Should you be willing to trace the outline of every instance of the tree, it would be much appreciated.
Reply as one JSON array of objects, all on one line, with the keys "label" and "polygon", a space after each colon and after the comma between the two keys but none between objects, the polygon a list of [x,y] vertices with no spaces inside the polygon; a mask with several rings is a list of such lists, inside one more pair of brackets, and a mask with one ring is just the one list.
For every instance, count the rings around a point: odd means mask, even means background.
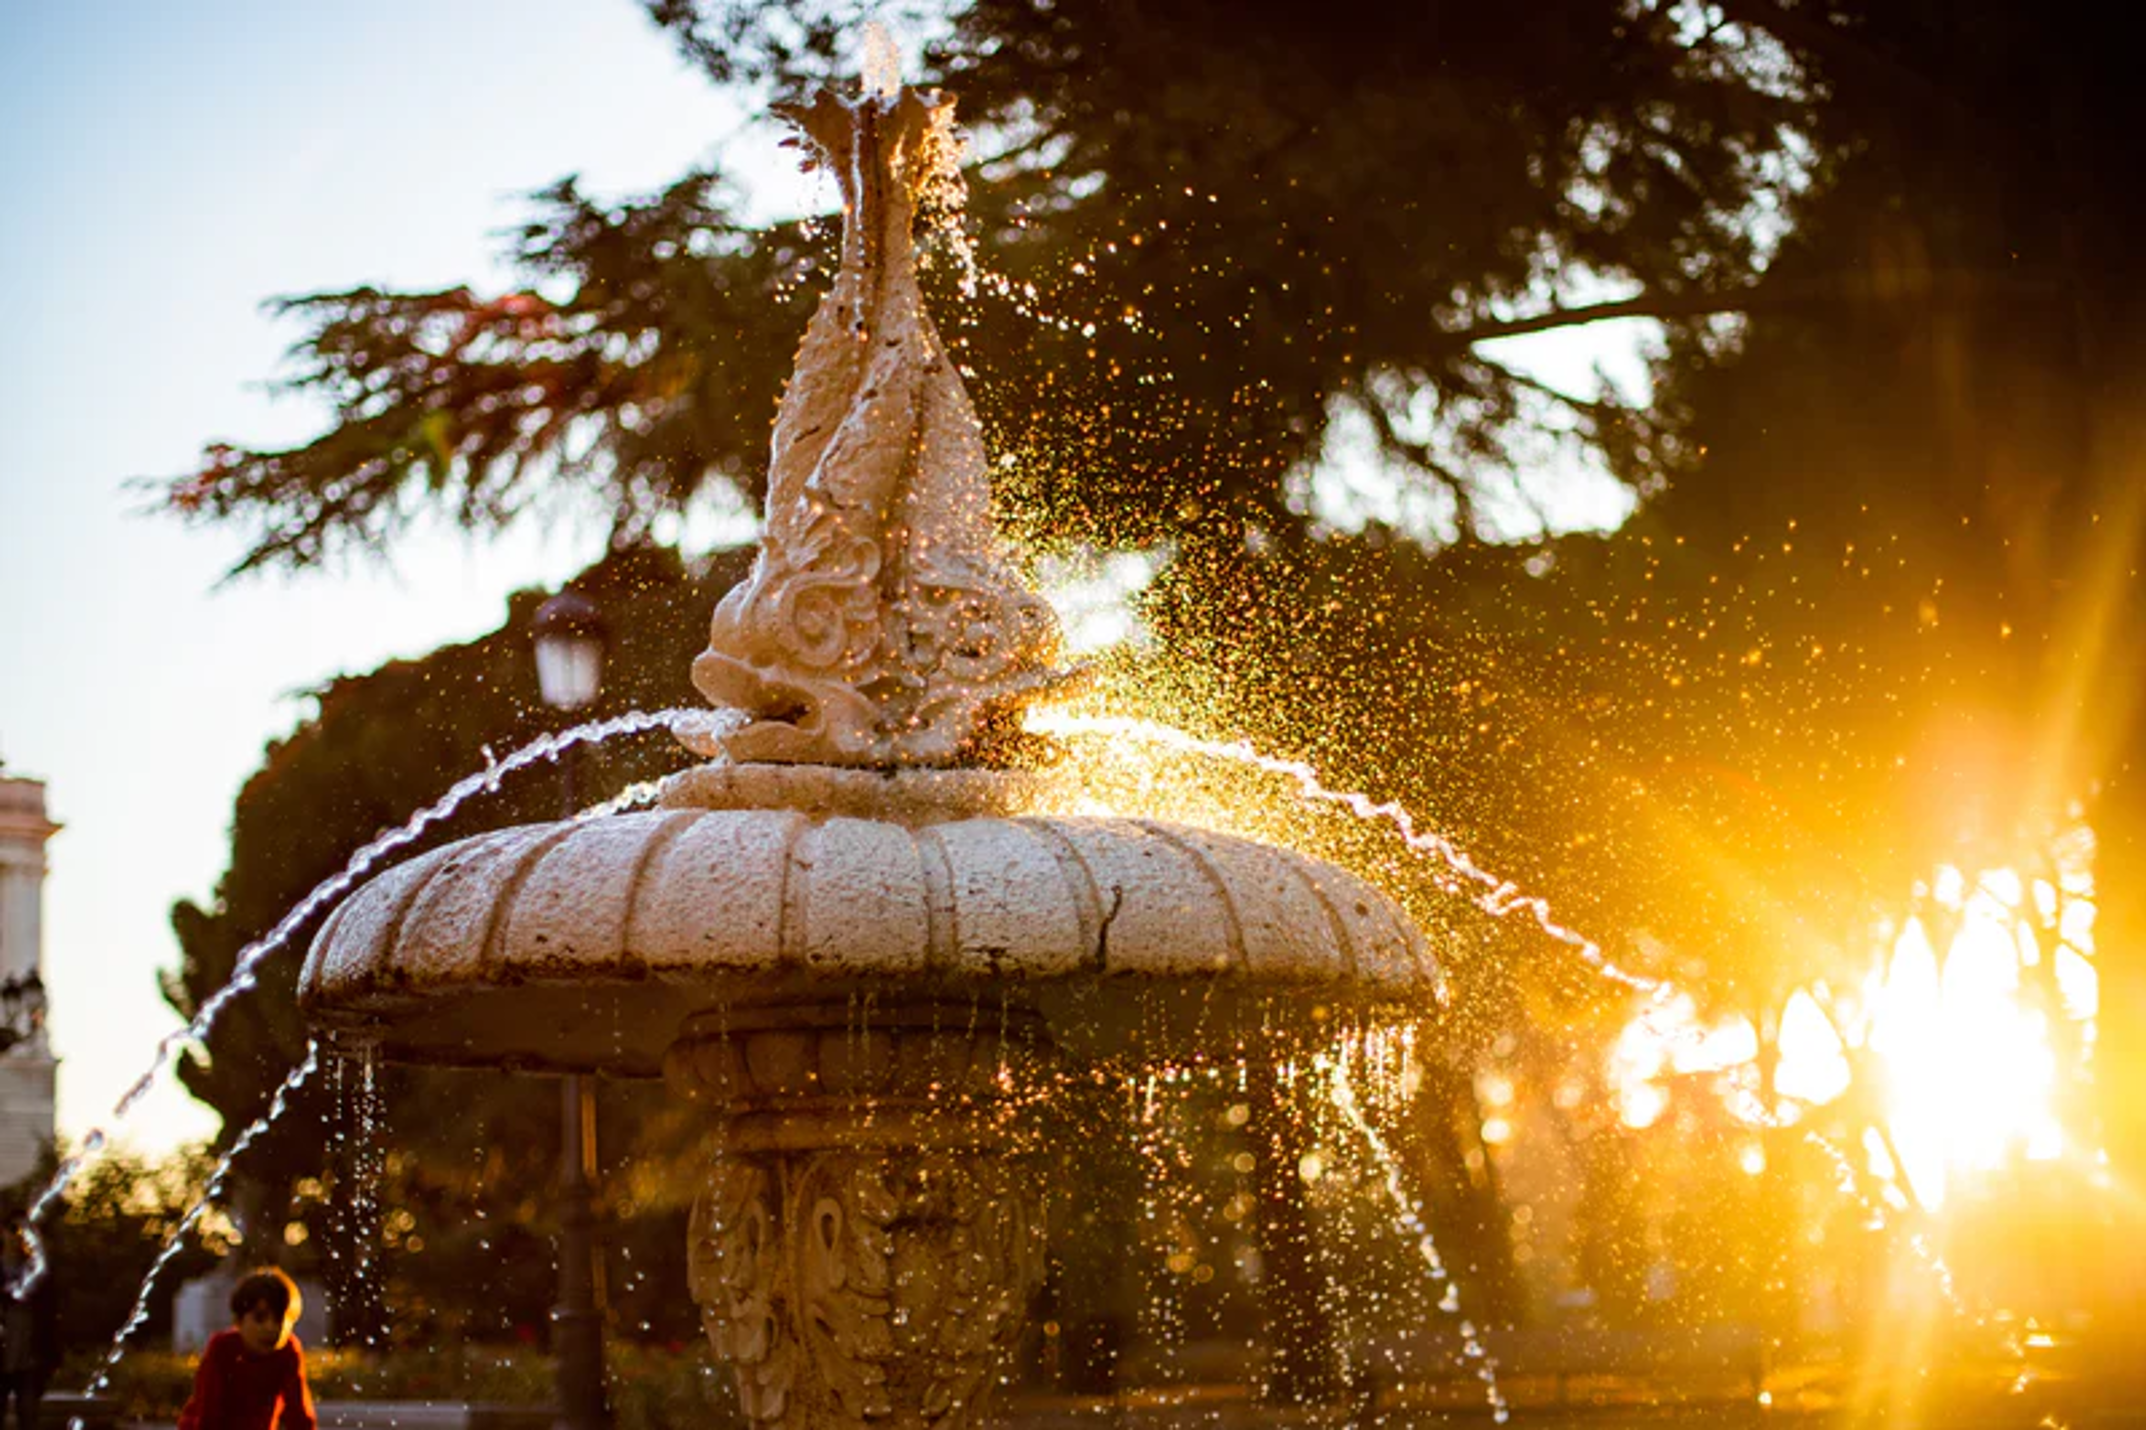
[{"label": "tree", "polygon": [[[1681,9],[1586,0],[1520,13],[1443,3],[1400,22],[1375,5],[1354,16],[1265,7],[985,3],[954,9],[927,62],[960,95],[984,156],[970,171],[971,211],[990,279],[978,304],[939,304],[978,383],[1014,498],[1033,531],[1118,545],[1172,541],[1226,547],[1253,529],[1293,541],[1309,531],[1290,484],[1343,406],[1367,415],[1405,479],[1437,487],[1467,537],[1489,529],[1478,500],[1513,484],[1513,433],[1547,401],[1577,433],[1611,446],[1645,446],[1644,413],[1551,395],[1487,354],[1485,338],[1599,317],[1578,295],[1602,284],[1640,288],[1618,311],[1683,311],[1743,282],[1754,253],[1745,211],[1780,184],[1769,176],[1805,104],[1771,74],[1778,48]],[[800,320],[801,281],[825,254],[801,225],[741,229],[702,175],[651,198],[605,208],[565,184],[543,195],[513,254],[531,287],[496,299],[358,289],[290,301],[310,327],[292,384],[333,404],[330,431],[288,452],[220,446],[169,494],[182,512],[253,525],[257,542],[243,565],[298,564],[388,536],[419,506],[485,531],[569,485],[596,489],[617,540],[633,540],[713,486],[756,498],[764,418]],[[784,91],[825,71],[836,35],[861,33],[861,13],[752,4],[653,8],[717,74]],[[940,265],[948,289],[969,275],[957,260]]]},{"label": "tree", "polygon": [[326,398],[337,415],[331,432],[285,453],[211,445],[203,470],[169,488],[171,506],[190,517],[255,524],[259,538],[237,569],[314,563],[351,542],[384,546],[422,510],[441,510],[472,531],[493,531],[544,502],[606,521],[613,546],[644,544],[661,517],[677,514],[712,482],[750,492],[782,374],[804,316],[797,280],[815,246],[795,224],[756,234],[732,221],[715,176],[692,174],[651,198],[610,208],[588,199],[569,178],[536,196],[537,210],[519,231],[513,257],[532,289],[485,299],[465,289],[406,295],[366,288],[280,300],[279,308],[311,325],[289,387]]},{"label": "tree", "polygon": [[[1661,488],[1622,531],[1526,554],[1454,551],[1424,563],[1396,545],[1332,543],[1308,559],[1228,561],[1168,606],[1184,646],[1221,661],[1242,697],[1223,723],[1266,721],[1269,730],[1479,836],[1486,858],[1589,928],[1647,930],[1679,954],[1678,981],[1763,1026],[1798,982],[1853,986],[1869,968],[1868,923],[1940,862],[2039,871],[2080,813],[2097,832],[2103,1003],[2099,1112],[2071,1124],[2135,1168],[2146,1145],[2133,1103],[2146,1036],[2137,960],[2139,718],[2131,670],[2142,647],[2136,572],[2141,520],[2140,362],[2129,72],[2085,35],[2008,6],[1729,5],[1726,18],[1774,33],[1814,92],[1806,187],[1775,257],[1751,283],[1735,324],[1697,313],[1673,321],[1657,367],[1659,443],[1612,452],[1631,484]],[[1292,723],[1287,692],[1317,691],[1315,719]],[[1322,611],[1314,592],[1346,591]]]},{"label": "tree", "polygon": [[1893,739],[1868,751],[1901,761],[1891,778],[1869,780],[1870,824],[1905,850],[1951,850],[1962,862],[2030,868],[2081,813],[2098,837],[2101,1136],[2130,1177],[2146,1164],[2146,1130],[2130,1092],[2146,1069],[2146,974],[2133,950],[2146,927],[2137,773],[2146,743],[2132,671],[2146,645],[2137,573],[2146,495],[2146,344],[2140,341],[2139,195],[2126,179],[2140,161],[2131,69],[2091,33],[2009,5],[1794,6],[1736,0],[1725,11],[1776,32],[1829,94],[1814,133],[1826,162],[1811,204],[1759,291],[1845,270],[1867,276],[1865,300],[1826,308],[1782,304],[1753,312],[1733,363],[1667,365],[1663,390],[1689,440],[1657,515],[1705,560],[1737,540],[1772,553],[1731,598],[1762,608],[1781,641],[1828,646],[1866,710],[1893,725]]},{"label": "tree", "polygon": [[[61,1205],[40,1224],[51,1266],[49,1284],[36,1293],[51,1298],[54,1338],[61,1353],[103,1356],[124,1329],[133,1343],[169,1333],[171,1303],[168,1294],[149,1298],[140,1325],[129,1327],[135,1303],[159,1257],[203,1192],[211,1168],[203,1148],[183,1148],[157,1163],[122,1149],[93,1162],[71,1184]],[[160,1272],[162,1291],[202,1271],[224,1247],[219,1229],[211,1228],[200,1245],[180,1246]],[[8,1192],[7,1201],[17,1208],[27,1206],[50,1179],[60,1154],[56,1153]]]}]

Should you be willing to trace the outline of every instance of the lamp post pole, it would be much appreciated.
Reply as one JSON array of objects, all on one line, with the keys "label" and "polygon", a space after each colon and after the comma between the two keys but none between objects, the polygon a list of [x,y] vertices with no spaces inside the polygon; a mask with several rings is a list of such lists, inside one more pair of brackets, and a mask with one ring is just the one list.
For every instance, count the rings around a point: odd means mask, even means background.
[{"label": "lamp post pole", "polygon": [[592,1203],[594,1147],[594,1103],[584,1077],[568,1074],[562,1081],[563,1146],[561,1176],[562,1226],[558,1305],[554,1312],[559,1397],[567,1430],[606,1430],[610,1423],[602,1339],[602,1313],[597,1292],[595,1220]]},{"label": "lamp post pole", "polygon": [[[596,1147],[593,1090],[582,1075],[566,1074],[561,1081],[562,1151],[560,1180],[561,1228],[557,1306],[553,1312],[557,1389],[565,1430],[607,1430],[611,1423],[603,1351],[601,1298],[593,1204]],[[540,687],[547,705],[566,712],[593,702],[600,687],[607,632],[600,614],[589,600],[565,591],[541,606],[532,625]],[[576,748],[560,752],[562,816],[570,819],[578,810]]]}]

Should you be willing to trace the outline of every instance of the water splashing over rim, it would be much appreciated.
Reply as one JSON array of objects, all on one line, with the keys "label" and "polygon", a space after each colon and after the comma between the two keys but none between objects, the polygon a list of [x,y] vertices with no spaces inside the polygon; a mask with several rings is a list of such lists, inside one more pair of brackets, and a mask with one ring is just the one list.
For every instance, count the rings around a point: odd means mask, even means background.
[{"label": "water splashing over rim", "polygon": [[902,62],[898,44],[885,24],[875,18],[864,25],[860,66],[860,78],[863,94],[873,97],[892,97],[902,86]]}]

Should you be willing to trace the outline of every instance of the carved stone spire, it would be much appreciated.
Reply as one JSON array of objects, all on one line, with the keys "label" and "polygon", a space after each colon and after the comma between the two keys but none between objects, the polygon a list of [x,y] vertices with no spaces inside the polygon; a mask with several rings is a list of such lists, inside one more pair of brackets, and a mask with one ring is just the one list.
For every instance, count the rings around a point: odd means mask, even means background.
[{"label": "carved stone spire", "polygon": [[765,530],[751,575],[718,604],[707,650],[693,663],[694,684],[712,703],[746,713],[742,728],[687,739],[696,752],[748,761],[884,766],[953,764],[974,749],[985,728],[1061,677],[1058,622],[1045,601],[1022,585],[996,547],[981,425],[921,301],[912,231],[919,200],[952,172],[951,100],[906,89],[846,101],[827,93],[784,111],[841,186],[844,225],[839,273],[806,331],[775,427]]}]

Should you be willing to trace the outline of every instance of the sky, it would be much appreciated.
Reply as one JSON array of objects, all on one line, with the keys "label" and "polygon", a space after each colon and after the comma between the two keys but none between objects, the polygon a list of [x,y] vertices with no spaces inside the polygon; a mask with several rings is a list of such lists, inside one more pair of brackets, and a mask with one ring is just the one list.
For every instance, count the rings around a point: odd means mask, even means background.
[{"label": "sky", "polygon": [[524,531],[482,548],[434,531],[383,565],[219,583],[242,549],[239,533],[188,527],[158,512],[128,479],[187,472],[213,438],[262,445],[300,441],[320,428],[320,409],[265,390],[297,330],[262,313],[268,296],[373,283],[397,287],[504,286],[496,232],[519,216],[518,197],[574,172],[598,195],[646,191],[719,154],[778,185],[789,172],[628,0],[190,0],[84,0],[42,5],[0,2],[0,446],[0,756],[9,774],[45,779],[50,813],[66,827],[49,844],[43,949],[63,1135],[104,1127],[146,1152],[210,1134],[217,1121],[170,1079],[122,1125],[107,1116],[176,1020],[159,995],[157,974],[180,960],[167,917],[174,900],[212,898],[238,787],[310,707],[302,694],[332,678],[497,628],[510,590],[558,583],[601,553],[600,530]]}]

